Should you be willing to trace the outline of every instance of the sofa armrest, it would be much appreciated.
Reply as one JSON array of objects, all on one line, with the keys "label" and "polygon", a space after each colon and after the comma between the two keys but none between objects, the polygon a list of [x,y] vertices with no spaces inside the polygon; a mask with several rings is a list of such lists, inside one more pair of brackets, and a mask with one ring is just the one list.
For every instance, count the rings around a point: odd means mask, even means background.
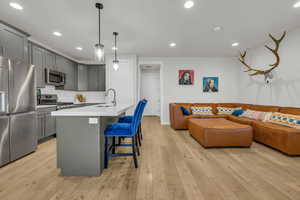
[{"label": "sofa armrest", "polygon": [[170,104],[169,107],[170,118],[171,126],[172,128],[178,130],[183,129],[187,129],[187,119],[185,118],[179,105],[172,103],[174,104]]}]

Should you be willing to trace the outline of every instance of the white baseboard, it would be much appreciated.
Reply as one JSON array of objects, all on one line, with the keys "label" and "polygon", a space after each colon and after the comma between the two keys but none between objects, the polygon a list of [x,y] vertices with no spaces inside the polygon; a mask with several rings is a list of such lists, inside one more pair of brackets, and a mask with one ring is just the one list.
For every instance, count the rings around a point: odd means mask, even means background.
[{"label": "white baseboard", "polygon": [[170,125],[170,122],[163,121],[162,120],[161,125]]}]

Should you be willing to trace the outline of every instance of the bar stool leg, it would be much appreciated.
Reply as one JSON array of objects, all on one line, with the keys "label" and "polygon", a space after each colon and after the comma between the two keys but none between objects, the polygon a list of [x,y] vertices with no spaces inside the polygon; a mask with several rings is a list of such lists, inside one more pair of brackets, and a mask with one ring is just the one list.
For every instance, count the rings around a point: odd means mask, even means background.
[{"label": "bar stool leg", "polygon": [[139,130],[138,129],[137,138],[139,146],[141,146],[141,139]]},{"label": "bar stool leg", "polygon": [[135,135],[135,143],[138,157],[139,156],[140,156],[139,146],[138,141],[138,135]]},{"label": "bar stool leg", "polygon": [[132,149],[133,157],[135,168],[138,168],[138,166],[136,154],[136,147],[135,142],[135,138],[133,135],[132,140]]},{"label": "bar stool leg", "polygon": [[105,137],[105,145],[104,160],[104,168],[108,168],[108,137]]},{"label": "bar stool leg", "polygon": [[115,135],[112,139],[112,154],[115,154],[115,146],[116,148],[115,141]]},{"label": "bar stool leg", "polygon": [[142,131],[141,122],[139,125],[139,131],[141,139],[142,140],[143,140],[143,136]]}]

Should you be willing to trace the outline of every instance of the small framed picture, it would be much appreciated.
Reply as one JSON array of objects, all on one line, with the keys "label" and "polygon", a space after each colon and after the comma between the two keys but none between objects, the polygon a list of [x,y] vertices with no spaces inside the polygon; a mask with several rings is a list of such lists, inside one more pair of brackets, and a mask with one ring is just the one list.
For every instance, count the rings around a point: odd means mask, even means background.
[{"label": "small framed picture", "polygon": [[179,85],[194,85],[194,71],[192,70],[179,70]]},{"label": "small framed picture", "polygon": [[215,93],[219,92],[219,77],[204,77],[203,80],[203,92],[208,93],[206,92]]}]

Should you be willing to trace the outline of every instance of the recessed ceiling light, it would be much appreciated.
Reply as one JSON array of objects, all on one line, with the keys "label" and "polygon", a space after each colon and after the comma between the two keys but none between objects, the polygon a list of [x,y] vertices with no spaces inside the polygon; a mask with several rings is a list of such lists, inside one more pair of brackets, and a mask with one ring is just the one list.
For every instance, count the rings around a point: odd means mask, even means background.
[{"label": "recessed ceiling light", "polygon": [[190,0],[189,0],[184,3],[184,7],[188,9],[193,7],[194,6],[194,2]]},{"label": "recessed ceiling light", "polygon": [[293,7],[295,8],[299,8],[300,6],[300,1],[296,3],[295,3]]},{"label": "recessed ceiling light", "polygon": [[55,31],[54,33],[53,31],[53,35],[54,35],[59,37],[63,35],[59,32]]},{"label": "recessed ceiling light", "polygon": [[175,47],[176,45],[176,43],[170,43],[169,46],[171,47]]},{"label": "recessed ceiling light", "polygon": [[239,43],[237,42],[233,43],[232,42],[232,47],[236,47],[239,46]]},{"label": "recessed ceiling light", "polygon": [[19,10],[23,10],[23,7],[19,4],[15,2],[11,2],[9,5],[13,8]]},{"label": "recessed ceiling light", "polygon": [[118,48],[114,46],[113,48],[112,46],[112,50],[118,50]]},{"label": "recessed ceiling light", "polygon": [[84,49],[81,47],[76,47],[77,50],[82,51]]},{"label": "recessed ceiling light", "polygon": [[222,30],[223,28],[221,26],[217,26],[212,29],[216,32],[217,32]]}]

